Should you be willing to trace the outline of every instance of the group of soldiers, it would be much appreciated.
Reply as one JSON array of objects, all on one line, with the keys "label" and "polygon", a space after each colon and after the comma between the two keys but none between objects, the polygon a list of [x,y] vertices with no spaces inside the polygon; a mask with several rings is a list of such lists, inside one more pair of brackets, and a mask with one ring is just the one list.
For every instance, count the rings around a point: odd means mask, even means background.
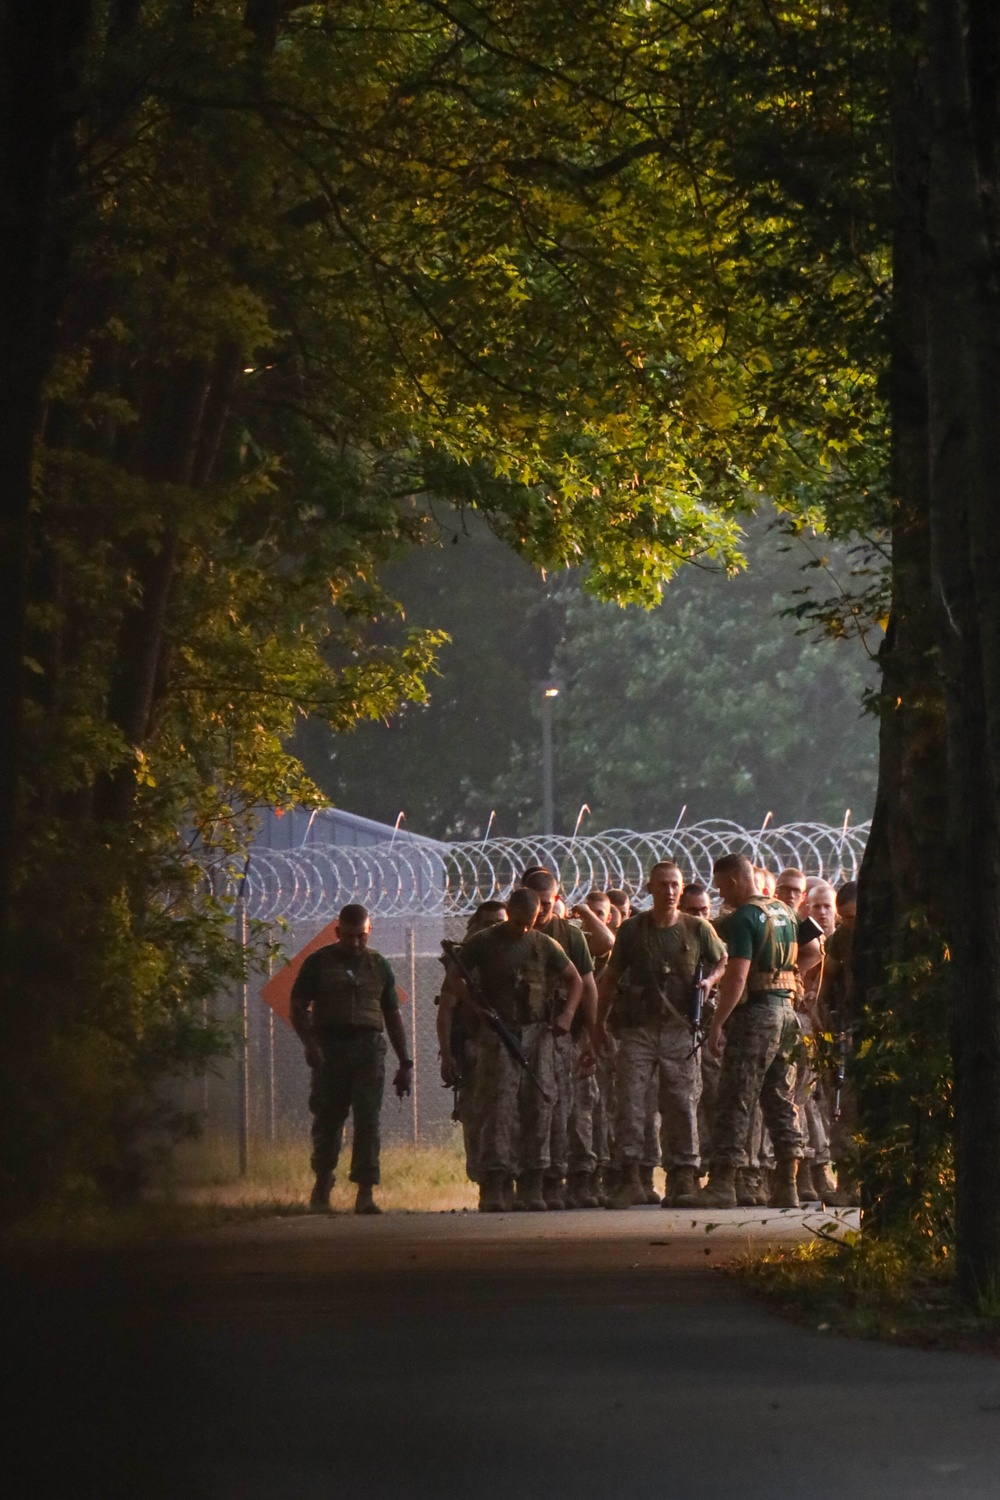
[{"label": "group of soldiers", "polygon": [[[739,854],[725,854],[713,866],[718,912],[710,891],[665,859],[647,874],[645,910],[635,911],[625,890],[593,891],[568,912],[555,874],[540,865],[526,870],[505,901],[487,901],[476,910],[461,944],[445,944],[445,976],[436,1004],[442,1080],[455,1089],[469,1178],[478,1185],[480,1211],[624,1208],[661,1201],[653,1177],[658,1166],[666,1170],[665,1207],[797,1206],[814,1200],[833,1206],[854,1202],[851,1092],[845,1069],[850,1024],[850,950],[856,906],[853,883],[834,888],[793,868],[776,875]],[[351,1179],[357,1186],[356,1213],[379,1213],[372,1190],[379,1181],[379,1130],[388,1039],[398,1058],[393,1084],[400,1097],[411,1090],[412,1069],[392,969],[368,944],[371,923],[363,906],[348,906],[339,914],[337,941],[307,956],[294,981],[290,1013],[311,1069],[313,1208],[328,1208],[347,1118],[354,1115]]]},{"label": "group of soldiers", "polygon": [[740,855],[724,855],[713,867],[721,908],[714,918],[711,892],[668,860],[653,865],[646,882],[647,909],[633,913],[626,891],[593,891],[568,913],[555,876],[541,866],[526,871],[506,902],[486,901],[472,917],[464,942],[451,950],[437,1006],[442,1080],[455,1088],[469,1178],[479,1185],[481,1212],[613,1207],[660,1202],[653,1172],[666,1169],[666,1207],[845,1205],[854,1201],[849,1085],[842,1068],[849,1022],[850,943],[857,904],[853,882],[839,890],[794,868],[775,875]]}]

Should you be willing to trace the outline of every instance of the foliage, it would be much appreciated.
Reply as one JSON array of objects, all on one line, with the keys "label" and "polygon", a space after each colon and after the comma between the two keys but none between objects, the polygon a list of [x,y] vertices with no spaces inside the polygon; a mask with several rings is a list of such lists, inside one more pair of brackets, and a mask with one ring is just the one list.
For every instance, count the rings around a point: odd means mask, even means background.
[{"label": "foliage", "polygon": [[538,697],[541,683],[554,673],[562,688],[554,707],[556,827],[568,833],[584,800],[591,808],[587,827],[671,827],[685,804],[688,819],[723,815],[751,825],[771,809],[779,822],[796,818],[841,821],[849,807],[856,822],[870,815],[875,776],[875,720],[860,709],[875,673],[859,642],[798,633],[781,615],[821,558],[825,578],[839,578],[852,567],[849,554],[825,537],[785,539],[765,515],[746,527],[747,570],[732,579],[718,570],[691,569],[670,584],[663,603],[650,611],[594,601],[566,574],[542,581],[475,526],[465,533],[443,521],[443,547],[417,552],[386,575],[386,585],[405,602],[407,620],[444,622],[452,641],[441,653],[427,703],[404,707],[385,724],[360,726],[351,736],[329,736],[315,723],[297,741],[316,783],[345,806],[391,823],[402,807],[411,827],[438,837],[482,837],[493,809],[493,832],[513,833],[540,826]]},{"label": "foliage", "polygon": [[435,497],[474,507],[536,568],[587,564],[587,588],[604,597],[654,604],[679,566],[696,558],[728,571],[739,563],[739,522],[762,494],[809,523],[836,509],[843,530],[878,522],[884,434],[879,306],[885,283],[881,29],[849,4],[796,6],[779,19],[755,0],[722,11],[540,1],[532,7],[396,0],[377,7],[140,1],[95,6],[75,127],[74,188],[51,231],[69,245],[69,278],[36,453],[15,946],[16,989],[0,1083],[5,1197],[11,1202],[89,1181],[119,1192],[138,1179],[137,1144],[162,1112],[155,1083],[167,1071],[199,1065],[219,1039],[199,1027],[204,994],[239,975],[225,895],[258,804],[320,799],[287,743],[306,709],[339,729],[420,698],[440,640],[433,621],[390,644],[365,630],[393,608],[372,580],[387,555],[430,534]]},{"label": "foliage", "polygon": [[860,1157],[869,1223],[873,1231],[894,1234],[934,1262],[946,1261],[954,1254],[954,1107],[948,983],[949,953],[925,912],[908,915],[884,984],[869,991],[863,1010],[861,1041],[853,1067],[861,1102]]}]

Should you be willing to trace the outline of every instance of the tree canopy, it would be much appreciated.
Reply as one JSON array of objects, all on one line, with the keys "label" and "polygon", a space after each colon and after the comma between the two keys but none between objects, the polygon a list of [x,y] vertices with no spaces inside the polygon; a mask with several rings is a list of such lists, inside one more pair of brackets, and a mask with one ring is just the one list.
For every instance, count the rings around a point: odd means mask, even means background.
[{"label": "tree canopy", "polygon": [[[2,648],[13,681],[2,746],[15,815],[0,847],[12,1001],[2,1103],[6,1195],[43,1192],[73,1180],[128,1181],[136,1132],[150,1123],[155,1077],[204,1058],[201,1000],[238,965],[211,882],[246,842],[255,804],[317,797],[288,743],[304,712],[340,728],[421,698],[438,641],[432,622],[394,642],[367,627],[393,611],[376,570],[398,547],[428,538],[439,502],[481,511],[497,534],[537,568],[585,567],[587,589],[604,598],[653,605],[682,564],[740,565],[740,523],[766,495],[798,521],[849,533],[886,524],[883,308],[888,264],[884,37],[877,7],[802,3],[780,13],[754,0],[723,7],[395,0],[302,6],[279,0],[111,0],[88,7],[62,0],[47,29],[20,0],[3,8],[4,144],[0,196],[5,234],[20,247],[5,286],[0,378],[14,396],[0,471],[4,499]],[[29,190],[16,156],[25,119],[38,136],[42,171]]]}]

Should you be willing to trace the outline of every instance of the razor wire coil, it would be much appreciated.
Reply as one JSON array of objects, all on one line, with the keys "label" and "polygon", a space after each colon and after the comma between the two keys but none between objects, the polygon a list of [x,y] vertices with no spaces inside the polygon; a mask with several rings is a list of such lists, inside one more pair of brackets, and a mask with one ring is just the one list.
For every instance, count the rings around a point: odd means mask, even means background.
[{"label": "razor wire coil", "polygon": [[727,820],[713,820],[656,832],[613,829],[587,836],[538,835],[449,843],[426,840],[350,847],[316,842],[285,851],[254,846],[246,873],[245,895],[248,915],[261,921],[330,921],[350,902],[365,906],[373,918],[433,914],[468,917],[483,900],[506,898],[527,866],[541,865],[553,870],[570,905],[580,902],[590,890],[624,889],[633,895],[641,892],[649,867],[663,858],[677,862],[686,879],[711,884],[712,862],[726,852],[741,852],[776,871],[791,865],[835,883],[856,878],[871,824],[863,823],[852,827],[803,822],[752,831]]}]

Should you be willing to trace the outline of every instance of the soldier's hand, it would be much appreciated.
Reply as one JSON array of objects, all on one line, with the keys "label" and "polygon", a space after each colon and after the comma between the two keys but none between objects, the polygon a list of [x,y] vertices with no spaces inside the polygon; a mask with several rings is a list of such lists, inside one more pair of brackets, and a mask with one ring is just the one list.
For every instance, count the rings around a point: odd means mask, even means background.
[{"label": "soldier's hand", "polygon": [[455,1059],[450,1052],[441,1054],[440,1068],[441,1076],[444,1085],[448,1087],[454,1087],[459,1075],[459,1069]]},{"label": "soldier's hand", "polygon": [[612,1037],[606,1025],[599,1022],[594,1033],[597,1055],[605,1058],[613,1057],[615,1049]]},{"label": "soldier's hand", "polygon": [[558,1037],[564,1036],[570,1031],[573,1017],[564,1011],[557,1016],[552,1023],[551,1029],[554,1035]]},{"label": "soldier's hand", "polygon": [[307,1064],[312,1070],[321,1066],[324,1060],[323,1050],[319,1042],[314,1036],[304,1042],[305,1057]]},{"label": "soldier's hand", "polygon": [[717,1059],[721,1058],[724,1047],[724,1034],[721,1026],[713,1019],[705,1041],[705,1045],[713,1057]]},{"label": "soldier's hand", "polygon": [[393,1079],[393,1088],[400,1099],[411,1093],[411,1087],[413,1071],[412,1063],[408,1064],[401,1064],[398,1068]]},{"label": "soldier's hand", "polygon": [[591,1047],[587,1047],[580,1054],[577,1065],[579,1077],[588,1077],[596,1071],[597,1059],[595,1054]]}]

